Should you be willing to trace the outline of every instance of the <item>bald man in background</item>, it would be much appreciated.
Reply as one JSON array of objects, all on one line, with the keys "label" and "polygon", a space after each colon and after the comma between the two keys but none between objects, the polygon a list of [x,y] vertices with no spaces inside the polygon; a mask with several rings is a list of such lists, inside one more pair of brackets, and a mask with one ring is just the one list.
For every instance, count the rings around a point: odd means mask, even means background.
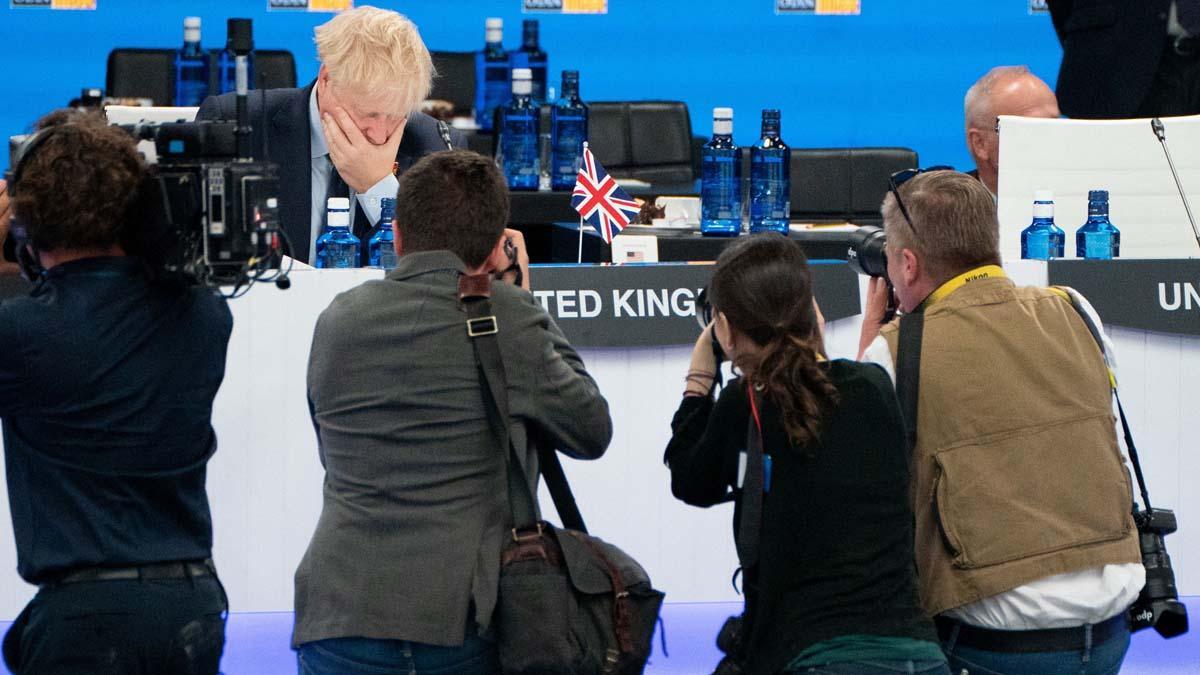
[{"label": "bald man in background", "polygon": [[1054,91],[1025,66],[1000,66],[990,70],[969,89],[964,99],[964,113],[967,145],[977,167],[969,174],[979,179],[993,194],[997,194],[999,153],[999,135],[997,131],[997,120],[1000,115],[1009,115],[1040,118],[1059,118],[1060,113]]}]

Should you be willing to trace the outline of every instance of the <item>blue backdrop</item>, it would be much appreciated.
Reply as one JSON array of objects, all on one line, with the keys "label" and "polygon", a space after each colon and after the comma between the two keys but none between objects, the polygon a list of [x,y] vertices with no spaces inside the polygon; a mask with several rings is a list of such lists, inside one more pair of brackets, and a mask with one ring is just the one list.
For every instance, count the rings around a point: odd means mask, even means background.
[{"label": "blue backdrop", "polygon": [[[860,16],[775,16],[772,0],[610,0],[607,16],[540,15],[543,48],[550,54],[552,73],[568,67],[580,69],[583,98],[597,100],[652,98],[684,100],[689,105],[696,132],[709,134],[712,106],[727,105],[735,108],[735,140],[744,145],[757,138],[759,109],[781,107],[784,139],[795,147],[901,145],[917,149],[924,164],[949,163],[965,170],[972,165],[963,141],[961,104],[966,88],[992,65],[1024,63],[1053,86],[1061,53],[1048,15],[1029,16],[1027,0],[864,0]],[[23,132],[37,116],[77,96],[82,86],[104,86],[106,54],[114,47],[173,47],[181,42],[183,16],[193,14],[203,17],[205,46],[222,46],[225,38],[224,20],[232,15],[252,17],[258,47],[291,49],[296,56],[300,81],[307,82],[317,70],[311,29],[331,17],[321,13],[266,11],[267,0],[99,0],[96,12],[8,8],[8,0],[0,0],[0,55],[6,84],[0,102],[0,135]],[[482,46],[484,17],[499,16],[505,19],[506,47],[519,43],[520,0],[377,0],[373,3],[411,16],[431,49],[468,50]]]}]

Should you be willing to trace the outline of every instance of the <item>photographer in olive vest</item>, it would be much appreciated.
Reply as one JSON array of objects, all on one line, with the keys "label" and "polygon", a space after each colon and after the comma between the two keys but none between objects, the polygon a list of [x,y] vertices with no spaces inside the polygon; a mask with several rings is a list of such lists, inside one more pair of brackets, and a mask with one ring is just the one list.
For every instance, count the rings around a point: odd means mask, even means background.
[{"label": "photographer in olive vest", "polygon": [[[888,291],[883,279],[871,279],[860,345],[861,356],[900,376],[903,401],[906,377],[916,377],[915,445],[912,466],[916,556],[921,604],[936,621],[952,672],[1110,673],[1117,670],[1129,646],[1128,609],[1146,580],[1131,512],[1131,482],[1117,441],[1108,370],[1104,355],[1064,289],[1017,287],[1000,268],[998,223],[993,197],[979,181],[952,170],[897,176],[883,203],[887,269],[900,309],[909,315],[904,331],[923,314],[920,343],[905,342],[900,320],[882,326]],[[1074,294],[1099,327],[1090,304]]]}]

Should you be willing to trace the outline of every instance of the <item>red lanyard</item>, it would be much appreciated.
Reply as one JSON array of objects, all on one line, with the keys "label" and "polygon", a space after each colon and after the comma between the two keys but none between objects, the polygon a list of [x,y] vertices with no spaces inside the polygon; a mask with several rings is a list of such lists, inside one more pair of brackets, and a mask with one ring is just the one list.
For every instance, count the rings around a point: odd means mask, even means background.
[{"label": "red lanyard", "polygon": [[753,385],[747,381],[747,392],[749,399],[752,417],[759,434],[760,446],[764,446],[763,433],[762,425],[756,402]]}]

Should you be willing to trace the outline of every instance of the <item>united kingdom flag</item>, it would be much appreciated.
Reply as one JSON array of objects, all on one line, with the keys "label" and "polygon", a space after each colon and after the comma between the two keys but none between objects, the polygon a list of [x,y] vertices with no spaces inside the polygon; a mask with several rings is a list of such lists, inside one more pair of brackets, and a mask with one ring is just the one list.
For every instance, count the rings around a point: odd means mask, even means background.
[{"label": "united kingdom flag", "polygon": [[583,145],[583,164],[579,171],[571,202],[574,209],[580,213],[582,218],[596,227],[605,242],[611,244],[612,240],[640,212],[640,207],[615,181],[596,160],[585,141]]}]

